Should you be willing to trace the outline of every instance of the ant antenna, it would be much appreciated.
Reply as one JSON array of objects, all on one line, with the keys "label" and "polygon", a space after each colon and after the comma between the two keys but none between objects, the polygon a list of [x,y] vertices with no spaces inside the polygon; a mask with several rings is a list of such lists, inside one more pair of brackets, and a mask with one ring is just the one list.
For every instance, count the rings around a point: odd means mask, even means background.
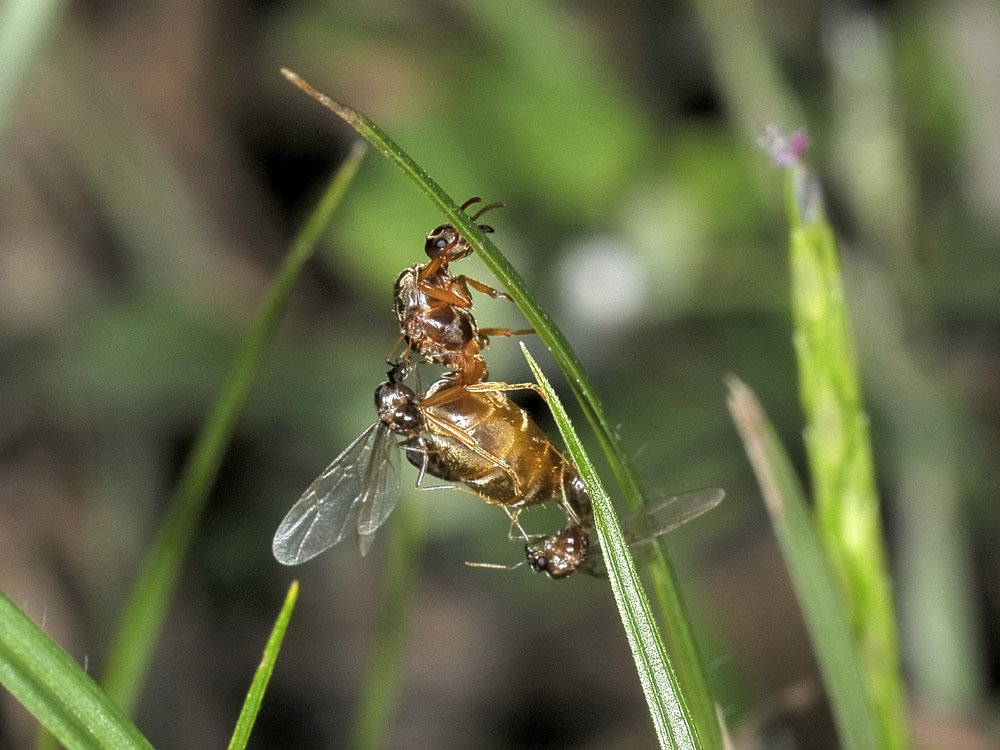
[{"label": "ant antenna", "polygon": [[469,206],[482,201],[482,197],[474,196],[465,201],[461,206],[461,210],[465,211]]},{"label": "ant antenna", "polygon": [[515,564],[506,565],[493,563],[473,562],[466,561],[465,564],[470,567],[483,568],[508,571],[513,570],[523,565],[528,561],[524,560]]},{"label": "ant antenna", "polygon": [[497,202],[491,203],[481,208],[470,218],[475,221],[482,215],[487,212],[494,209],[503,207],[506,205],[502,202],[498,201]]}]

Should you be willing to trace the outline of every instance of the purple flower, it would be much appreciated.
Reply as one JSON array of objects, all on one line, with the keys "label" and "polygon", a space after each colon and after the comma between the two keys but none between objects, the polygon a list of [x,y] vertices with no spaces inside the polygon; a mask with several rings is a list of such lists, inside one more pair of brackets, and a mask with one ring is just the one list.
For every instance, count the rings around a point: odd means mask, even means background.
[{"label": "purple flower", "polygon": [[800,163],[804,153],[810,144],[807,132],[801,129],[789,135],[785,134],[781,129],[774,125],[767,125],[756,143],[767,152],[773,164],[777,167],[784,168],[793,166]]}]

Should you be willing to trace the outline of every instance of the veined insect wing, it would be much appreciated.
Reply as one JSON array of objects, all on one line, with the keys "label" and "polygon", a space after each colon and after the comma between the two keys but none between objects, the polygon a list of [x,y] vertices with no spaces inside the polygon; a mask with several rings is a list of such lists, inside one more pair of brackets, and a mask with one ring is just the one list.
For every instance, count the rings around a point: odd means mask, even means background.
[{"label": "veined insect wing", "polygon": [[272,546],[274,557],[284,565],[298,565],[321,553],[341,540],[350,529],[358,530],[363,512],[366,531],[361,535],[369,537],[391,512],[399,496],[399,473],[396,467],[393,432],[380,420],[369,427],[337,457],[303,494],[287,514],[276,532]]},{"label": "veined insect wing", "polygon": [[[621,522],[622,530],[631,552],[638,562],[647,560],[656,539],[663,534],[673,530],[716,507],[726,495],[721,488],[704,488],[652,499],[641,509],[624,517]],[[598,576],[606,575],[606,567],[598,539],[594,538],[590,553],[580,569]]]},{"label": "veined insect wing", "polygon": [[655,538],[680,526],[712,509],[721,502],[725,495],[722,489],[713,487],[694,490],[650,500],[643,508],[623,518],[622,522],[623,532],[629,544],[638,544]]}]

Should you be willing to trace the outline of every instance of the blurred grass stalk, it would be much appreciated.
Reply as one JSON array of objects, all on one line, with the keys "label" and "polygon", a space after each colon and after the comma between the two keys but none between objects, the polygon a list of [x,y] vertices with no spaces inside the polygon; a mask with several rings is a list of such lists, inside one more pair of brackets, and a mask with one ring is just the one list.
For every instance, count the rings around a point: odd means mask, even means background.
[{"label": "blurred grass stalk", "polygon": [[799,367],[800,396],[806,417],[805,439],[815,495],[818,531],[842,590],[850,624],[858,646],[866,681],[880,726],[881,748],[907,747],[907,720],[892,595],[876,490],[867,416],[862,401],[851,330],[834,234],[825,216],[820,188],[814,176],[799,162],[786,169],[786,206],[790,227],[790,256],[795,348]]},{"label": "blurred grass stalk", "polygon": [[283,313],[294,284],[305,263],[309,259],[354,176],[364,153],[363,145],[354,148],[345,163],[340,167],[303,228],[293,242],[230,370],[217,398],[203,424],[186,462],[173,497],[143,566],[111,647],[103,683],[108,696],[129,713],[134,709],[179,576],[180,570],[228,444],[257,372]]},{"label": "blurred grass stalk", "polygon": [[51,37],[62,16],[62,12],[67,4],[66,0],[4,0],[0,5],[0,154],[5,146],[7,132],[12,122],[16,103],[25,86],[34,63],[40,57],[42,49]]},{"label": "blurred grass stalk", "polygon": [[757,399],[747,386],[732,377],[729,381],[729,408],[759,482],[776,537],[790,575],[814,649],[837,729],[840,744],[847,750],[872,750],[886,746],[879,743],[878,720],[865,683],[862,660],[850,626],[840,590],[821,542],[793,466]]},{"label": "blurred grass stalk", "polygon": [[386,567],[384,575],[379,619],[366,672],[366,680],[355,716],[350,740],[347,747],[357,750],[373,750],[388,746],[386,731],[392,724],[392,715],[396,705],[402,673],[400,669],[404,620],[413,592],[423,535],[419,515],[419,506],[414,503],[400,503],[394,511],[393,521],[389,528]]},{"label": "blurred grass stalk", "polygon": [[[856,6],[841,14],[828,43],[833,88],[830,166],[864,239],[864,250],[845,263],[868,388],[892,436],[896,464],[897,589],[905,659],[912,693],[938,710],[963,712],[986,696],[987,672],[970,541],[961,505],[962,442],[977,430],[940,377],[943,361],[927,342],[947,337],[940,328],[937,298],[915,255],[922,227],[915,152],[909,145],[912,133],[899,83],[907,68],[901,60],[913,55],[914,39],[892,33],[885,17],[873,9]],[[947,90],[952,110],[963,113],[962,87],[923,80],[929,90]],[[961,21],[960,13],[925,22],[941,30]]]}]

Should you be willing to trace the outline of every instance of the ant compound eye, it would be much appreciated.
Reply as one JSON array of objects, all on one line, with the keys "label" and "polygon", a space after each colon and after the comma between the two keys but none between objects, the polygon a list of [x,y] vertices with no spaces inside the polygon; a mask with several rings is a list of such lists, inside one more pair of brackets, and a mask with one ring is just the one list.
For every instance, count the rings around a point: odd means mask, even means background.
[{"label": "ant compound eye", "polygon": [[544,553],[537,547],[528,545],[525,548],[528,564],[534,572],[542,572],[546,570],[548,566],[548,560]]},{"label": "ant compound eye", "polygon": [[442,252],[454,246],[458,238],[458,234],[450,224],[446,224],[438,227],[427,235],[425,246],[425,252],[430,258],[434,258]]}]

